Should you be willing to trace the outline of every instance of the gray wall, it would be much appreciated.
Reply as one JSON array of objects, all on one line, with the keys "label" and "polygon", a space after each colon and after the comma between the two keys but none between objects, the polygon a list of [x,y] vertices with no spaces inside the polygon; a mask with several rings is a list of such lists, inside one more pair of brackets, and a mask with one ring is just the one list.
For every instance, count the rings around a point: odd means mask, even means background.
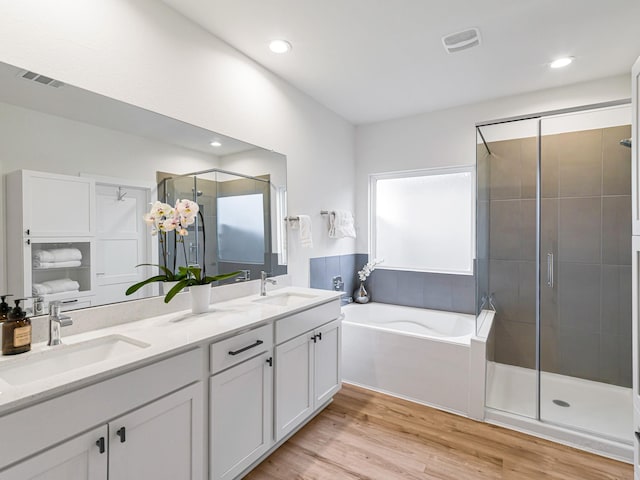
[{"label": "gray wall", "polygon": [[[630,149],[620,146],[619,140],[631,136],[630,126],[624,126],[545,136],[542,140],[541,274],[543,279],[541,295],[541,363],[542,370],[625,386],[631,386],[631,172]],[[536,149],[534,137],[491,143],[489,221],[489,290],[494,293],[497,309],[495,332],[495,358],[497,362],[535,368],[535,169]],[[546,287],[546,255],[553,252],[555,259],[554,289]]]},{"label": "gray wall", "polygon": [[[430,273],[376,269],[365,282],[365,287],[370,294],[372,301],[384,303],[474,314],[475,284],[474,276],[469,275],[450,275]],[[312,288],[332,289],[332,276],[342,275],[346,291],[350,297],[359,284],[357,273],[369,259],[365,253],[339,256],[314,258],[310,259],[310,284]]]}]

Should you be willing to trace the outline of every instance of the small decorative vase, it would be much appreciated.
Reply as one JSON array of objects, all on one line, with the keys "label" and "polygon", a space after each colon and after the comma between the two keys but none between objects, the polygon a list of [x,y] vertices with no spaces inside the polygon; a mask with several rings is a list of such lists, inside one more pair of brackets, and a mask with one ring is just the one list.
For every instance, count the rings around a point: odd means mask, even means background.
[{"label": "small decorative vase", "polygon": [[361,282],[359,288],[357,288],[354,292],[353,297],[355,302],[363,304],[368,303],[370,300],[370,296],[366,289],[365,290],[364,282]]},{"label": "small decorative vase", "polygon": [[197,314],[208,312],[209,308],[211,289],[212,291],[211,284],[205,285],[194,285],[190,287],[190,291],[192,307],[192,313]]}]

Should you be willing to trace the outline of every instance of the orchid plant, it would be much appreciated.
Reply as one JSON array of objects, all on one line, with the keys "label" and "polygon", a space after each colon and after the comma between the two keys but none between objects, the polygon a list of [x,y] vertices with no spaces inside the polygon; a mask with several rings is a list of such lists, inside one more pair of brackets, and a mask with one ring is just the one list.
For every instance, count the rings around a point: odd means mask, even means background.
[{"label": "orchid plant", "polygon": [[374,271],[376,266],[382,263],[385,259],[375,259],[363,265],[363,269],[358,271],[358,276],[360,281],[363,282],[367,279],[370,274]]},{"label": "orchid plant", "polygon": [[197,203],[186,199],[178,199],[174,207],[168,204],[157,201],[152,204],[150,211],[143,216],[145,223],[151,227],[151,236],[158,236],[161,252],[162,264],[142,264],[137,266],[151,266],[158,267],[163,273],[134,284],[127,289],[126,295],[132,294],[144,286],[154,282],[178,282],[166,295],[164,300],[167,304],[174,296],[186,287],[197,285],[206,285],[216,281],[231,278],[242,273],[238,271],[214,276],[207,276],[204,268],[197,266],[177,266],[177,256],[174,252],[171,268],[168,263],[169,252],[168,248],[167,235],[172,232],[174,236],[174,246],[178,249],[178,244],[182,244],[184,258],[187,259],[186,248],[184,239],[188,234],[188,227],[194,224],[198,215],[202,223],[203,251],[206,245],[206,240],[204,226],[204,220]]}]

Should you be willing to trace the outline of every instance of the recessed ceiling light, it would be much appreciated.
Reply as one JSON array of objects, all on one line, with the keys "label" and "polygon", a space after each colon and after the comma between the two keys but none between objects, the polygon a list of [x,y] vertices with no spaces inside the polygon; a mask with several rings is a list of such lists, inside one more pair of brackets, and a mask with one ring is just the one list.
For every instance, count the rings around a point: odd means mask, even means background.
[{"label": "recessed ceiling light", "polygon": [[221,142],[217,141],[213,141],[209,144],[213,147],[218,147],[222,146]]},{"label": "recessed ceiling light", "polygon": [[565,57],[557,59],[550,63],[550,67],[555,69],[560,68],[567,66],[572,63],[573,59],[573,57]]},{"label": "recessed ceiling light", "polygon": [[274,40],[270,42],[269,47],[272,52],[277,53],[285,53],[289,52],[292,48],[292,46],[288,41],[280,39],[276,40]]}]

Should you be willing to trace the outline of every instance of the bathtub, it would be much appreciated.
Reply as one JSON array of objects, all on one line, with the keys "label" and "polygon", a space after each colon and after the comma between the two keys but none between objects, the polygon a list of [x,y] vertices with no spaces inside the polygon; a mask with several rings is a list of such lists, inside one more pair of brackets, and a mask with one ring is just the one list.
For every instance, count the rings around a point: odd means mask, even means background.
[{"label": "bathtub", "polygon": [[471,341],[475,332],[475,316],[455,313],[377,303],[351,304],[343,307],[344,319],[342,325],[342,357],[343,381],[459,414],[468,415],[469,408],[470,352]]}]

